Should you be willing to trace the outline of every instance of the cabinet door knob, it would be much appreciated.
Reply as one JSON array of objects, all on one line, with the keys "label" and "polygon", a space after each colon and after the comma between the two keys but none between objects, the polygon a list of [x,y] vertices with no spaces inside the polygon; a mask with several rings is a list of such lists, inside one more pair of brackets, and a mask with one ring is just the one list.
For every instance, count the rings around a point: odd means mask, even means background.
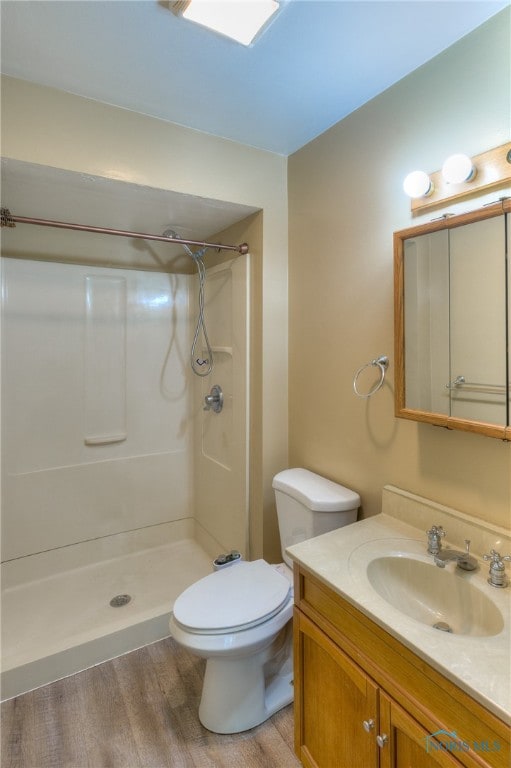
[{"label": "cabinet door knob", "polygon": [[380,734],[382,735],[377,735],[376,740],[378,747],[383,748],[388,741],[388,736],[385,734]]},{"label": "cabinet door knob", "polygon": [[368,733],[375,727],[375,721],[371,718],[372,719],[364,720],[363,722],[363,726],[364,730]]}]

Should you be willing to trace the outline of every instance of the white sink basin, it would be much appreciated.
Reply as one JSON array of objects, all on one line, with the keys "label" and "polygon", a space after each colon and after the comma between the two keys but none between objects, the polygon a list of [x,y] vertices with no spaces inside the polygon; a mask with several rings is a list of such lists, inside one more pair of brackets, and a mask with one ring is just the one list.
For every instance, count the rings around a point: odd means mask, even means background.
[{"label": "white sink basin", "polygon": [[424,543],[413,540],[373,540],[358,547],[351,552],[349,560],[349,572],[358,582],[370,587],[375,598],[381,598],[402,615],[429,627],[459,636],[488,637],[497,635],[504,630],[505,620],[500,605],[502,595],[493,595],[491,591],[502,592],[487,585],[485,576],[480,572],[463,572],[455,569],[454,564],[440,569],[425,551]]},{"label": "white sink basin", "polygon": [[439,568],[435,564],[404,556],[384,556],[370,561],[367,568],[367,576],[372,587],[384,600],[409,617],[434,628],[456,634],[476,636],[491,636],[500,633],[504,626],[503,616],[497,606],[463,574]]}]

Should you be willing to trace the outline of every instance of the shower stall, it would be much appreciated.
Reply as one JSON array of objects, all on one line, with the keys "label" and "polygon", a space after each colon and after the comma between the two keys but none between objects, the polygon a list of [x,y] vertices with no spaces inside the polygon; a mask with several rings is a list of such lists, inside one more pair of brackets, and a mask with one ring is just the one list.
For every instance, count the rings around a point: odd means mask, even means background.
[{"label": "shower stall", "polygon": [[[18,222],[15,228],[3,230],[2,255],[2,697],[7,698],[168,635],[168,617],[176,597],[186,586],[210,572],[215,555],[236,548],[248,557],[248,378],[249,256],[207,249],[204,309],[207,337],[201,332],[194,350],[199,364],[212,356],[212,370],[204,376],[195,376],[189,358],[199,311],[199,284],[193,261],[180,245],[129,238],[113,247],[106,233],[57,231]],[[222,390],[223,409],[210,408],[207,396],[215,385]],[[13,198],[20,185],[20,176],[6,185]],[[144,188],[132,188],[133,199],[153,195]],[[227,218],[246,216],[248,211],[232,207]],[[117,183],[107,185],[107,197],[119,192]],[[165,215],[169,218],[169,199],[163,192]],[[65,174],[57,177],[65,190]]]}]

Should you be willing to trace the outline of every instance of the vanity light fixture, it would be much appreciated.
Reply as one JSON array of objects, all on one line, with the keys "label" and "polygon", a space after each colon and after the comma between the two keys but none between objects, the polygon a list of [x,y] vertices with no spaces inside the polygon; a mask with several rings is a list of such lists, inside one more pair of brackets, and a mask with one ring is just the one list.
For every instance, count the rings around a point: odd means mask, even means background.
[{"label": "vanity light fixture", "polygon": [[279,10],[279,0],[170,0],[169,7],[175,14],[228,37],[246,46],[250,45],[269,20]]},{"label": "vanity light fixture", "polygon": [[477,171],[471,160],[467,155],[461,154],[454,154],[447,158],[442,167],[442,175],[446,183],[451,184],[459,184],[472,181],[475,178]]},{"label": "vanity light fixture", "polygon": [[408,174],[404,180],[403,185],[403,189],[408,196],[415,199],[425,197],[431,194],[433,190],[433,186],[430,178],[424,171],[417,170]]},{"label": "vanity light fixture", "polygon": [[405,191],[411,198],[411,210],[413,214],[470,196],[474,196],[492,189],[502,188],[504,196],[511,196],[511,141],[471,158],[461,154],[455,154],[447,158],[441,170],[428,174],[415,172],[407,176],[403,185]]}]

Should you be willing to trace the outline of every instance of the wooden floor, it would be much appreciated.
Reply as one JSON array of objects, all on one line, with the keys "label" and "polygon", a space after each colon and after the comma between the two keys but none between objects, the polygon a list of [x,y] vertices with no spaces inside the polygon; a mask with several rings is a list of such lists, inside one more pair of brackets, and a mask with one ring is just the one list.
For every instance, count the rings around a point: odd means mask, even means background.
[{"label": "wooden floor", "polygon": [[1,768],[162,768],[166,766],[178,768],[297,768],[300,764],[293,753],[293,706],[286,707],[265,723],[245,733],[225,736],[212,734],[201,725],[197,716],[204,666],[204,662],[180,648],[169,638],[3,703],[1,707],[2,732]]}]

